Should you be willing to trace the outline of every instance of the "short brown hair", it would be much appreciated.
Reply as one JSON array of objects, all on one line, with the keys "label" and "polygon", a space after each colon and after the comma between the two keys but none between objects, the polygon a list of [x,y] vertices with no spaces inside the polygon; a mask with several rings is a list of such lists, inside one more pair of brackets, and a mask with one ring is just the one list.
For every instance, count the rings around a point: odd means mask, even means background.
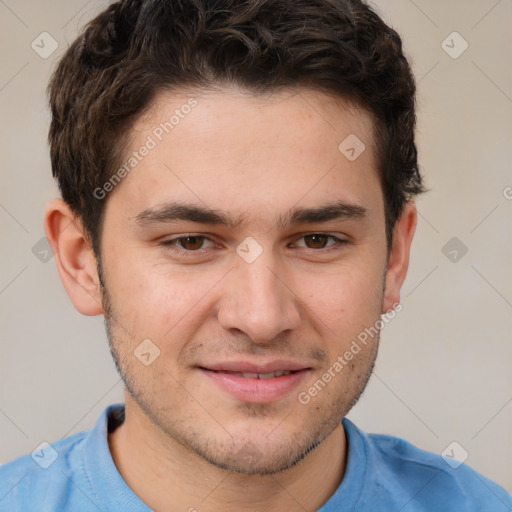
[{"label": "short brown hair", "polygon": [[57,178],[63,199],[82,221],[95,253],[99,259],[101,230],[105,201],[98,199],[93,192],[112,177],[121,163],[130,129],[138,116],[147,108],[157,92],[188,87],[208,88],[217,84],[230,84],[257,94],[300,85],[354,101],[370,112],[375,123],[377,163],[384,196],[388,244],[391,239],[393,227],[408,199],[424,190],[418,167],[415,140],[415,82],[408,62],[403,53],[401,39],[367,4],[360,0],[122,0],[112,4],[88,23],[61,59],[48,87],[52,117],[49,138],[53,176]]}]

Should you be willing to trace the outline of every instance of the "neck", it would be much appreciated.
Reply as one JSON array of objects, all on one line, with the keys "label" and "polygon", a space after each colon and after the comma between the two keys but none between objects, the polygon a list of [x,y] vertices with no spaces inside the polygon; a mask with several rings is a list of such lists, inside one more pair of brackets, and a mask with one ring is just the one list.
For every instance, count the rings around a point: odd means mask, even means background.
[{"label": "neck", "polygon": [[336,490],[342,479],[346,468],[347,450],[344,428],[341,424],[317,447],[300,462],[290,469],[273,475],[250,475],[231,472],[217,468],[177,442],[167,437],[157,429],[132,400],[126,395],[125,420],[108,438],[111,455],[119,472],[129,487],[144,503],[157,512],[171,510],[220,512],[226,510],[226,503],[233,510],[277,512],[284,510],[291,511],[318,510]]}]

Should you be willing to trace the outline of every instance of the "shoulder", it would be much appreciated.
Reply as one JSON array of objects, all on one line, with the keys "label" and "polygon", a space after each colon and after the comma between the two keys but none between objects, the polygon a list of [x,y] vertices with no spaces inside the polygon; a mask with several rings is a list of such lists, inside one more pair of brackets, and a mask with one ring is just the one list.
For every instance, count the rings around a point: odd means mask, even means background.
[{"label": "shoulder", "polygon": [[[80,450],[88,431],[84,431],[52,443],[41,443],[32,453],[17,458],[0,466],[0,511],[15,510],[29,510],[30,505],[46,497],[51,501],[51,495],[66,496],[66,488],[72,485],[76,473],[79,469],[81,456]],[[40,510],[45,510],[42,502]],[[26,504],[27,508],[19,508]]]},{"label": "shoulder", "polygon": [[123,481],[117,473],[108,448],[108,433],[124,420],[124,403],[108,405],[99,415],[93,428],[75,434],[59,440],[51,444],[42,443],[30,454],[18,458],[0,467],[0,512],[24,512],[33,511],[36,503],[38,512],[51,512],[69,510],[80,511],[105,509],[96,503],[103,503],[105,496],[109,494],[109,485],[113,482]]},{"label": "shoulder", "polygon": [[386,497],[404,507],[403,512],[418,510],[453,510],[497,512],[512,511],[512,495],[496,483],[482,475],[466,464],[422,449],[399,437],[382,434],[366,434],[348,421],[345,425],[348,435],[358,435],[362,438],[366,451],[369,479],[369,485],[373,488],[370,495],[375,496],[376,503]]}]

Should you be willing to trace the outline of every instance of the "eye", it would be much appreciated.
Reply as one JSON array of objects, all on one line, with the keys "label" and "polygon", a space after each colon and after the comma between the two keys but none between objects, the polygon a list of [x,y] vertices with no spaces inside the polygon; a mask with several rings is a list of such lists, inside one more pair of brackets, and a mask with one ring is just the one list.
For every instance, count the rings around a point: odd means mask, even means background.
[{"label": "eye", "polygon": [[[347,241],[339,238],[333,235],[326,234],[320,233],[313,233],[311,234],[307,234],[302,236],[299,240],[304,239],[306,242],[306,248],[316,250],[320,250],[324,249],[327,251],[338,249],[340,245],[348,243]],[[327,240],[330,239],[335,241],[331,244],[327,245]]]},{"label": "eye", "polygon": [[161,242],[161,246],[162,245],[169,248],[177,253],[187,255],[191,253],[201,253],[203,248],[202,248],[204,240],[209,240],[214,245],[212,241],[208,237],[197,235],[186,235],[171,239]]},{"label": "eye", "polygon": [[[162,246],[178,255],[189,256],[194,256],[201,255],[216,245],[210,238],[202,235],[188,234],[159,242]],[[304,247],[312,251],[325,253],[339,249],[343,245],[348,243],[348,241],[329,234],[319,233],[304,234],[297,240],[304,240],[306,245],[291,244],[297,247]],[[204,242],[210,242],[210,247],[204,247]],[[334,243],[327,244],[330,238]]]}]

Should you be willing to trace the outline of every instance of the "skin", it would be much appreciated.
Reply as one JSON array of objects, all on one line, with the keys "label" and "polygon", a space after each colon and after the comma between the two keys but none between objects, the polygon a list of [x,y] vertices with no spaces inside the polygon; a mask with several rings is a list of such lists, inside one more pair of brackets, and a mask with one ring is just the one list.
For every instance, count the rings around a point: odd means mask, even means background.
[{"label": "skin", "polygon": [[[161,93],[132,129],[129,150],[140,148],[153,129],[193,96],[199,104],[107,196],[101,248],[102,289],[94,256],[80,222],[59,198],[48,203],[44,226],[64,285],[75,307],[85,315],[104,314],[112,352],[125,383],[126,421],[108,437],[113,459],[125,481],[148,506],[158,511],[177,510],[222,511],[228,509],[277,511],[316,510],[333,494],[344,476],[347,458],[346,439],[341,421],[363,392],[372,371],[379,342],[377,335],[306,405],[299,402],[297,393],[308,390],[350,346],[352,341],[398,303],[408,266],[410,246],[416,225],[416,209],[409,201],[395,226],[392,247],[386,247],[384,202],[375,162],[372,121],[368,113],[338,98],[301,88],[259,97],[231,88],[204,91]],[[276,400],[263,402],[239,400],[220,388],[197,367],[228,360],[266,362],[278,359],[291,360],[309,368],[296,388]],[[179,221],[137,225],[136,215],[173,199],[244,217],[236,228]],[[365,208],[365,216],[282,227],[275,219],[294,207],[314,208],[336,200]],[[349,161],[337,147],[350,134],[355,134],[367,147],[355,161]],[[133,353],[143,339],[151,339],[161,354],[147,367]],[[249,264],[235,251],[249,235],[256,239],[263,253]],[[191,234],[208,238],[174,245],[193,255],[181,257],[162,241]],[[332,250],[334,239],[306,237],[314,233],[334,236],[346,241]]]}]

